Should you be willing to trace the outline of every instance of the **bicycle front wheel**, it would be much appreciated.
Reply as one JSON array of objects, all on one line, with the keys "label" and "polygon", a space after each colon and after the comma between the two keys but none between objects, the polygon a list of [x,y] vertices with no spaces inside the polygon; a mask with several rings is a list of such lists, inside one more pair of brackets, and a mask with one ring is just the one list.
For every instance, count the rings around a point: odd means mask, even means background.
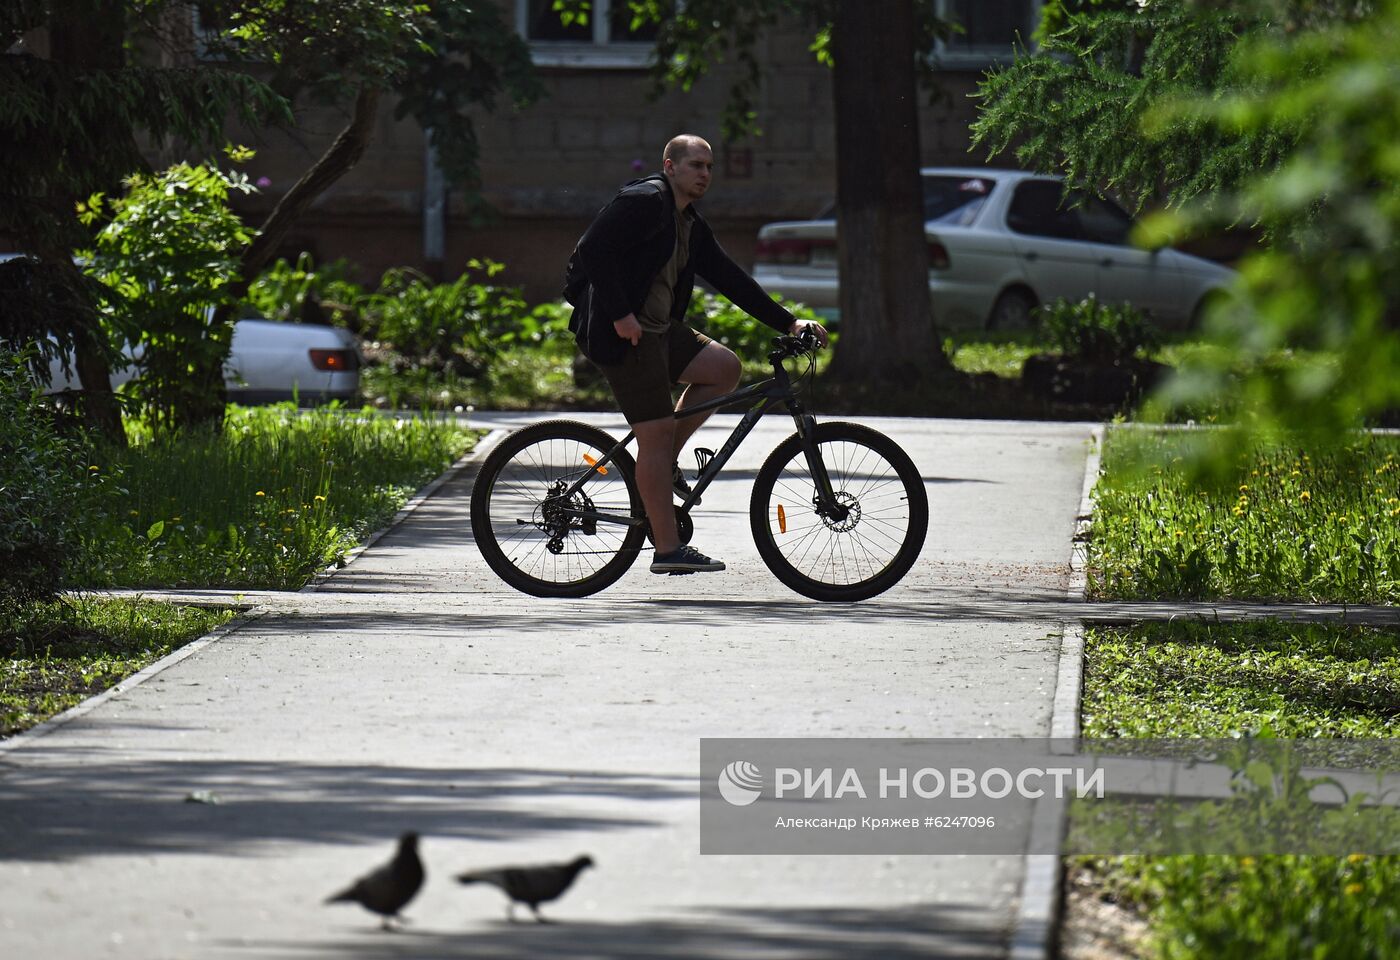
[{"label": "bicycle front wheel", "polygon": [[[506,583],[525,593],[549,597],[585,597],[616,582],[631,567],[645,538],[643,527],[625,524],[621,519],[645,515],[634,479],[634,461],[625,451],[594,473],[583,487],[570,495],[567,490],[617,443],[607,433],[582,423],[559,420],[535,424],[506,437],[484,460],[472,490],[471,517],[473,534],[486,564]],[[600,519],[599,514],[620,519]]]},{"label": "bicycle front wheel", "polygon": [[831,483],[838,509],[825,515],[818,509],[817,484],[798,433],[776,447],[755,478],[750,507],[751,529],[761,558],[780,581],[797,592],[820,601],[855,601],[870,598],[894,586],[911,569],[925,541],[928,519],[927,495],[917,467],[901,448],[885,435],[858,424],[835,422],[816,425],[813,436],[820,459]]}]

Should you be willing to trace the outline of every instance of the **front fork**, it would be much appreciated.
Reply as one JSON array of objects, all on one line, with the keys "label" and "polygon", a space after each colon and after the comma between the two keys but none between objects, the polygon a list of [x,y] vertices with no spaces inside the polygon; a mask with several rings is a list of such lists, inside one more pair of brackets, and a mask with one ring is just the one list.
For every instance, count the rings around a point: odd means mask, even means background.
[{"label": "front fork", "polygon": [[803,452],[816,487],[813,501],[818,514],[829,521],[840,522],[844,520],[849,511],[847,507],[838,502],[815,436],[815,418],[804,413],[799,406],[793,413]]}]

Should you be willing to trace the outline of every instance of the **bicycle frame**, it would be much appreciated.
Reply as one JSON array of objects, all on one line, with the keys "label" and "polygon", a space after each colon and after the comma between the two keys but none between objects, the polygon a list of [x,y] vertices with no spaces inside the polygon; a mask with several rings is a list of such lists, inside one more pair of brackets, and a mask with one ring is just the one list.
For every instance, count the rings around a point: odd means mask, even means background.
[{"label": "bicycle frame", "polygon": [[[817,482],[816,505],[821,515],[844,519],[845,508],[837,503],[828,474],[813,438],[814,418],[806,413],[801,400],[793,390],[790,378],[779,360],[774,360],[774,377],[738,389],[725,395],[675,412],[672,416],[678,420],[698,415],[727,406],[754,401],[721,447],[703,468],[691,492],[677,509],[687,512],[699,499],[763,416],[780,403],[786,407],[794,420],[812,476]],[[569,486],[560,497],[566,502],[601,469],[605,468],[636,436],[630,429],[627,435]],[[580,519],[639,526],[647,522],[645,518],[571,509],[567,513]]]}]

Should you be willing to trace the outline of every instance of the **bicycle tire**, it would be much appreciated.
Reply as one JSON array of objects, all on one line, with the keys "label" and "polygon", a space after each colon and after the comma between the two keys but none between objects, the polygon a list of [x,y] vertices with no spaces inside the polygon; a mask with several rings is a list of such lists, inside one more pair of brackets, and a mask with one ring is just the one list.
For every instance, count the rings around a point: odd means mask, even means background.
[{"label": "bicycle tire", "polygon": [[[476,544],[489,568],[507,584],[527,594],[544,597],[583,597],[597,592],[616,582],[631,567],[646,536],[643,527],[597,522],[590,524],[551,510],[551,491],[563,490],[589,468],[617,443],[607,433],[577,421],[553,420],[526,427],[505,438],[486,457],[475,480],[471,497],[471,525]],[[625,450],[592,477],[570,505],[639,517],[645,513],[634,479],[635,463]]]},{"label": "bicycle tire", "polygon": [[878,595],[898,583],[914,564],[922,548],[928,525],[928,501],[922,478],[911,458],[890,438],[860,424],[832,422],[817,425],[813,434],[838,501],[851,510],[840,522],[819,516],[815,502],[816,484],[804,455],[801,435],[794,433],[770,454],[755,479],[750,502],[751,528],[760,557],[779,580],[803,596],[826,602],[860,601]]}]

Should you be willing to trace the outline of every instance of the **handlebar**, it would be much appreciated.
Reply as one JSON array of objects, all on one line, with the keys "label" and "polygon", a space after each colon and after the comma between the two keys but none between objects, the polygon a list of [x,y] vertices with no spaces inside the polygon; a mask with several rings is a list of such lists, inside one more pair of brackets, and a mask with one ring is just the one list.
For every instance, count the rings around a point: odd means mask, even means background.
[{"label": "handlebar", "polygon": [[770,362],[777,364],[789,358],[807,354],[812,354],[821,348],[820,342],[810,327],[804,327],[797,336],[786,334],[774,337],[772,341],[774,348],[768,355]]}]

